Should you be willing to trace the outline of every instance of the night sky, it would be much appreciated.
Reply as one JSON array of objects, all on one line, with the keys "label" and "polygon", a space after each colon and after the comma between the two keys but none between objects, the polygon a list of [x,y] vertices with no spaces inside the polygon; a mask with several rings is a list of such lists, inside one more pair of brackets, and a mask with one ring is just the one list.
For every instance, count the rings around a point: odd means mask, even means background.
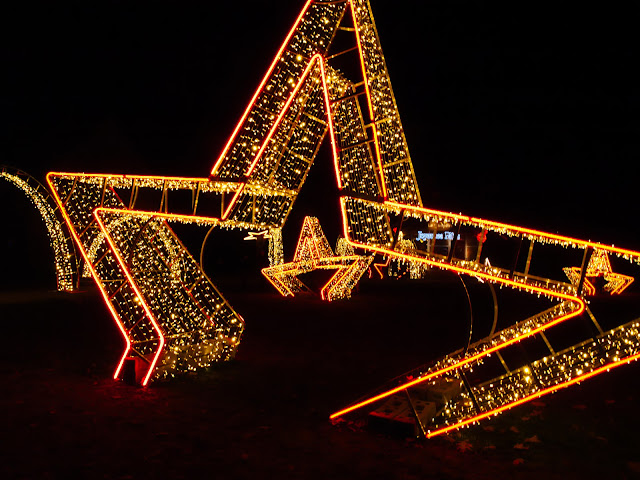
[{"label": "night sky", "polygon": [[[479,2],[372,0],[372,6],[425,206],[493,219],[638,249],[635,222],[640,212],[636,195],[640,149],[640,80],[636,72],[638,40],[634,14],[611,7],[560,7],[554,2],[512,2],[506,7]],[[4,12],[0,101],[0,162],[18,167],[42,179],[48,170],[206,176],[302,5],[303,1],[175,2],[162,0],[153,2],[46,2],[22,4]],[[328,148],[320,152],[294,212],[299,217],[337,208]],[[320,217],[327,232],[337,231],[339,218]]]}]

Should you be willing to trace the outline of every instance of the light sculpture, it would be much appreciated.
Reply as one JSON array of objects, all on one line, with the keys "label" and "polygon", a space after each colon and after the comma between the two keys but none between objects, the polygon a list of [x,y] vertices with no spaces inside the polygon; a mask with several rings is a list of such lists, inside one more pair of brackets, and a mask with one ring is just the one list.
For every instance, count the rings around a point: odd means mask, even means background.
[{"label": "light sculpture", "polygon": [[[408,255],[409,256],[402,259],[395,259],[395,263],[398,263],[398,268],[404,267],[407,269],[398,278],[408,271],[409,277],[414,280],[423,278],[428,268],[426,265],[418,261],[407,260],[416,249],[416,247],[413,241],[408,239],[399,238],[395,245],[395,251]],[[376,278],[379,276],[380,279],[385,278],[385,271],[388,275],[391,264],[392,258],[388,256],[383,263],[374,263],[374,269],[377,273]],[[402,232],[400,232],[400,237],[402,236]]]},{"label": "light sculpture", "polygon": [[[593,296],[596,292],[596,288],[589,279],[601,277],[606,282],[602,289],[612,295],[621,293],[635,281],[633,277],[613,272],[608,255],[605,251],[599,250],[595,250],[590,258],[585,275],[583,288],[586,296]],[[577,286],[580,280],[581,270],[579,267],[565,267],[563,270],[572,283]]]},{"label": "light sculpture", "polygon": [[293,260],[289,263],[283,263],[262,269],[262,273],[277,290],[284,296],[294,295],[302,291],[310,290],[297,276],[315,270],[338,270],[322,288],[320,293],[323,300],[332,301],[338,299],[349,298],[353,289],[372,261],[374,256],[361,256],[352,254],[334,255],[324,234],[317,218],[308,216],[304,219]]},{"label": "light sculpture", "polygon": [[[607,331],[600,329],[582,294],[589,258],[594,250],[640,264],[640,252],[478,218],[423,207],[371,9],[368,0],[307,0],[207,178],[196,178],[50,173],[47,180],[76,242],[128,344],[123,358],[133,353],[143,362],[142,381],[231,357],[238,345],[243,324],[172,232],[168,222],[185,222],[224,228],[268,230],[282,228],[325,134],[329,133],[340,200],[344,237],[354,247],[389,258],[446,270],[547,300],[549,308],[523,319],[511,319],[511,325],[463,349],[419,369],[403,379],[331,415],[334,419],[371,405],[398,392],[428,388],[445,379],[461,385],[460,391],[423,429],[429,437],[487,418],[507,409],[639,358],[640,340],[638,322],[625,323]],[[484,243],[519,243],[515,260],[506,264],[492,257],[492,265],[483,264],[479,248],[475,261],[456,257],[455,240],[447,255],[417,248],[407,251],[397,250],[398,234],[407,223],[426,229],[443,224],[457,229],[457,235],[482,236]],[[570,348],[556,352],[544,332],[580,316],[587,311],[599,333],[585,343],[581,338]],[[577,285],[564,282],[561,270],[532,275],[531,260],[551,250],[584,255]],[[549,354],[524,366],[508,364],[500,354],[513,345],[544,339]],[[334,67],[334,61],[352,56],[360,71],[352,79]],[[100,231],[106,240],[90,257],[87,252]],[[496,362],[501,371],[477,378],[477,372]],[[350,36],[352,44],[336,51],[338,34]],[[529,245],[525,267],[519,266],[521,247]],[[538,254],[532,257],[535,245],[545,245]],[[279,262],[279,254],[274,251],[272,263]]]},{"label": "light sculpture", "polygon": [[51,196],[45,187],[33,177],[25,172],[11,167],[2,165],[0,169],[0,177],[20,189],[37,209],[46,227],[50,243],[54,256],[57,290],[65,292],[73,292],[77,289],[78,271],[73,242]]}]

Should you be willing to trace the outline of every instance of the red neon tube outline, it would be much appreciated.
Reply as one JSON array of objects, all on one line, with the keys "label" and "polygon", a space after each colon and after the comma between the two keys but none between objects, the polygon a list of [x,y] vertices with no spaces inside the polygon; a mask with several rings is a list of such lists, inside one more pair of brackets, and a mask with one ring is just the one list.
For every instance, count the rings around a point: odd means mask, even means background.
[{"label": "red neon tube outline", "polygon": [[[338,270],[329,280],[323,287],[321,291],[321,297],[324,301],[325,297],[325,290],[328,298],[332,293],[343,280],[349,272],[356,264],[358,258],[355,258],[353,262],[349,265],[341,265],[336,267]],[[333,282],[334,278],[336,280],[335,284],[331,288],[327,288],[329,284]],[[350,255],[345,257],[337,257],[346,260],[350,259]]]},{"label": "red neon tube outline", "polygon": [[628,364],[632,361],[640,360],[640,352],[630,357],[625,358],[611,364],[605,365],[597,369],[574,378],[566,382],[558,384],[537,392],[518,400],[481,414],[475,416],[471,418],[428,433],[426,438],[431,438],[435,436],[452,430],[457,429],[469,424],[497,414],[511,408],[527,402],[535,398],[539,398],[546,395],[580,382],[609,370],[616,368],[624,363]]},{"label": "red neon tube outline", "polygon": [[[351,239],[348,228],[346,206],[344,201],[346,197],[341,197],[341,203],[344,237],[354,246],[396,257],[424,263],[438,267],[483,278],[501,283],[523,290],[531,290],[572,301],[580,303],[579,309],[556,319],[525,334],[484,351],[455,364],[428,375],[412,381],[332,414],[330,418],[336,418],[356,409],[374,402],[417,384],[470,362],[484,355],[505,347],[576,316],[582,313],[585,309],[585,304],[582,299],[531,285],[522,284],[498,277],[494,277],[484,273],[466,269],[447,264],[410,256],[382,248],[356,242]],[[445,212],[399,204],[392,202],[384,202],[388,206],[430,214],[434,214],[452,218],[460,221],[480,223],[485,226],[511,229],[519,232],[576,244],[615,252],[636,257],[640,256],[639,252],[611,247],[593,242],[587,242],[572,238],[514,226],[498,222],[485,221],[479,218],[452,214]],[[498,413],[509,406],[499,409],[495,409],[481,417],[474,419],[478,420],[485,418],[493,413]],[[462,424],[458,424],[449,429],[455,428],[474,421],[473,419]],[[525,402],[525,400],[509,405],[513,406]],[[539,391],[534,396],[541,395]]]},{"label": "red neon tube outline", "polygon": [[300,79],[284,105],[281,109],[273,125],[263,143],[254,160],[245,174],[245,176],[249,177],[255,168],[273,135],[278,128],[283,117],[287,112],[291,104],[302,85],[306,79],[315,61],[319,61],[322,62],[322,58],[321,54],[315,54],[309,61],[300,77]]},{"label": "red neon tube outline", "polygon": [[524,334],[506,341],[442,369],[411,381],[389,390],[363,401],[357,403],[343,409],[330,415],[330,420],[360,408],[392,395],[396,393],[424,382],[430,379],[444,374],[459,367],[461,367],[484,356],[518,342],[576,316],[580,315],[585,309],[585,304],[581,299],[575,298],[576,302],[580,303],[579,309],[562,316],[550,322],[540,326]]},{"label": "red neon tube outline", "polygon": [[333,115],[331,109],[331,105],[328,93],[328,89],[326,79],[326,75],[324,62],[321,58],[320,63],[321,75],[323,87],[323,91],[325,102],[326,113],[328,118],[330,138],[334,161],[334,166],[337,184],[339,191],[343,189],[342,179],[339,170],[339,157],[337,149],[332,118]]},{"label": "red neon tube outline", "polygon": [[[154,328],[158,333],[160,342],[154,357],[142,382],[142,386],[146,386],[153,371],[164,346],[165,342],[164,336],[154,316],[148,306],[145,298],[139,290],[129,270],[112,240],[105,225],[100,217],[100,213],[105,212],[123,213],[115,209],[110,209],[99,207],[94,210],[93,214],[105,236],[107,241],[130,284],[136,294],[140,300],[144,310],[147,316],[151,321]],[[129,215],[134,216],[131,211],[126,211]]]},{"label": "red neon tube outline", "polygon": [[506,279],[444,263],[436,262],[427,259],[414,257],[387,249],[359,243],[352,240],[349,234],[346,221],[347,214],[343,196],[341,206],[342,211],[344,235],[348,242],[357,247],[396,257],[418,262],[457,272],[483,278],[490,281],[494,281],[522,290],[529,290],[561,299],[578,303],[579,308],[565,315],[559,317],[524,334],[506,341],[447,367],[406,383],[334,413],[329,417],[333,419],[415,385],[469,363],[481,357],[520,341],[576,316],[582,313],[586,306],[583,300],[579,297],[558,292],[531,285],[523,284]]},{"label": "red neon tube outline", "polygon": [[250,101],[248,106],[242,116],[219,157],[211,171],[211,175],[215,175],[217,170],[222,162],[231,145],[235,139],[238,132],[249,113],[254,105],[257,98],[262,91],[265,84],[280,58],[281,55],[298,25],[307,11],[313,0],[307,0],[303,8],[286,37],[269,68]]},{"label": "red neon tube outline", "polygon": [[53,172],[51,172],[46,175],[47,182],[62,215],[69,227],[69,229],[84,259],[95,282],[98,286],[103,299],[120,331],[126,343],[125,350],[118,364],[112,378],[117,379],[120,373],[122,367],[131,349],[131,342],[125,328],[120,320],[120,317],[113,307],[108,298],[108,295],[84,249],[82,243],[77,235],[72,222],[68,215],[58,194],[52,182],[51,177],[59,175]]},{"label": "red neon tube outline", "polygon": [[[112,211],[117,211],[121,213],[152,215],[158,217],[163,218],[169,221],[177,221],[184,220],[205,222],[211,224],[221,223],[228,215],[236,199],[244,190],[245,184],[236,182],[228,182],[237,184],[234,196],[228,207],[226,208],[222,218],[201,216],[184,214],[179,214],[139,210],[117,209],[109,209]],[[50,172],[46,175],[61,176],[85,178],[92,178],[125,179],[149,180],[192,181],[202,183],[210,183],[209,178],[185,177],[175,177],[132,175],[106,174],[97,174],[54,172]],[[55,191],[51,183],[49,183],[51,189]],[[61,210],[63,210],[61,202],[60,203]],[[57,195],[55,200],[59,201]]]},{"label": "red neon tube outline", "polygon": [[[283,281],[281,281],[279,277],[293,271],[297,270],[296,266],[273,274],[274,280],[277,280],[281,285],[277,285],[268,275],[264,275],[264,271],[271,267],[262,268],[262,272],[265,277],[284,297],[289,295],[294,296],[294,294]],[[282,287],[287,291],[285,292],[282,291],[281,287]]]},{"label": "red neon tube outline", "polygon": [[426,214],[448,217],[458,221],[469,223],[475,223],[481,226],[488,227],[492,229],[507,229],[512,230],[518,233],[542,237],[561,242],[572,243],[586,247],[608,251],[623,255],[629,255],[635,257],[640,257],[640,252],[626,249],[618,248],[612,245],[610,246],[595,242],[587,241],[533,229],[526,228],[504,223],[486,220],[478,217],[473,217],[420,207],[401,204],[387,200],[384,205],[394,208],[404,209]]},{"label": "red neon tube outline", "polygon": [[243,191],[245,186],[245,184],[241,184],[240,188],[237,190],[229,204],[225,210],[222,215],[222,220],[226,220],[231,212],[231,211],[238,199],[240,195]]},{"label": "red neon tube outline", "polygon": [[[276,56],[269,70],[263,79],[250,104],[227,144],[220,158],[212,170],[212,174],[219,165],[227,151],[239,128],[249,112],[268,77],[274,67],[291,36],[305,13],[311,2],[312,1],[308,1],[303,9]],[[615,252],[637,256],[637,253],[629,250],[617,249],[613,247],[607,247],[589,242],[583,242],[572,239],[569,240],[581,244],[593,246]],[[382,178],[382,186],[385,198],[387,197],[386,186],[382,169],[378,142],[375,124],[373,128],[378,164]],[[481,222],[496,228],[509,228],[509,225],[496,222],[488,222],[480,219],[469,217],[465,217],[471,221]],[[458,267],[448,266],[443,264],[422,259],[417,259],[407,256],[406,258],[417,260],[443,268],[454,270]],[[323,63],[321,58],[320,61],[325,98],[325,102],[328,103],[328,97]],[[367,91],[367,99],[369,106],[370,113],[373,120],[373,114],[368,84],[365,80],[365,87]],[[534,230],[521,229],[518,227],[513,227],[515,230],[536,235],[545,234]],[[366,245],[360,245],[364,248],[392,254],[395,256],[400,256],[398,254]],[[231,204],[225,213],[228,214],[231,207],[245,186],[242,185],[236,192]],[[361,66],[366,80],[359,35],[356,35],[361,55],[360,56]],[[346,212],[343,211],[343,224],[345,227],[345,236],[353,245],[359,245],[351,240],[346,234]],[[334,166],[338,169],[335,146],[332,133],[332,144],[334,152]],[[463,273],[468,273],[477,276],[485,276],[478,272],[459,269]],[[516,284],[516,288],[536,290],[536,287]],[[357,28],[353,3],[349,1],[351,8],[351,12],[354,19],[354,24]],[[327,113],[329,119],[330,129],[332,129],[331,114],[330,108],[328,106]],[[546,236],[551,238],[560,239],[568,239],[568,237],[555,236],[551,234]],[[505,283],[502,279],[490,276],[485,277]],[[414,208],[419,209],[419,207],[415,207],[400,205],[401,208],[410,209]],[[337,181],[340,187],[340,176],[337,174]],[[547,292],[553,296],[559,296],[554,292]],[[78,237],[74,234],[74,239],[79,243]],[[70,223],[70,219],[67,216],[64,220]],[[174,177],[177,179],[184,180],[184,178]],[[181,216],[187,218],[195,218],[188,216]],[[130,178],[135,178],[135,176],[127,176]],[[82,252],[85,259],[86,261],[86,255]],[[95,280],[95,272],[92,271]],[[266,143],[266,141],[263,145],[263,150]],[[125,174],[122,178],[127,178]],[[284,114],[281,112],[280,117]],[[149,178],[147,177],[138,177],[141,178]],[[110,304],[107,305],[111,308]]]},{"label": "red neon tube outline", "polygon": [[[286,113],[312,68],[314,63],[317,61],[322,65],[322,58],[321,54],[315,54],[309,61],[300,77],[300,79],[284,105],[280,110],[279,114],[256,155],[252,163],[246,171],[245,176],[249,177],[253,172],[259,162],[271,139],[279,127],[283,117]],[[226,220],[244,188],[245,184],[243,183],[234,196],[222,216],[222,220]],[[321,75],[325,74],[321,65]],[[325,84],[323,77],[323,87]]]}]

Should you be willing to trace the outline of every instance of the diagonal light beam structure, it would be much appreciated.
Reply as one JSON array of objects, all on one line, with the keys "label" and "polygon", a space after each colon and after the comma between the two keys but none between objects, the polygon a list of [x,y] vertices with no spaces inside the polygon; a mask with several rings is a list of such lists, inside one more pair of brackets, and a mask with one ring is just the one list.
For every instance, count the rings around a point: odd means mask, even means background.
[{"label": "diagonal light beam structure", "polygon": [[[445,405],[424,429],[429,437],[466,425],[638,358],[640,343],[637,323],[632,322],[603,331],[584,300],[583,286],[589,258],[594,250],[630,261],[631,267],[640,263],[639,252],[488,220],[430,209],[423,206],[372,12],[368,0],[307,0],[207,178],[196,178],[50,173],[47,179],[85,260],[128,344],[123,359],[133,353],[144,362],[142,383],[184,369],[196,368],[234,355],[244,325],[177,239],[168,222],[181,222],[235,229],[277,229],[283,226],[325,135],[329,132],[342,214],[344,236],[354,247],[384,256],[446,270],[549,300],[545,309],[528,317],[510,319],[510,326],[426,366],[331,415],[333,419],[372,405],[403,390],[435,387],[442,380],[459,384],[460,392]],[[503,264],[492,258],[491,266],[458,254],[454,245],[446,256],[428,248],[399,252],[395,233],[405,225],[418,225],[424,230],[450,224],[469,237],[483,231],[484,244],[519,242],[514,261]],[[556,351],[544,334],[554,326],[586,318],[585,311],[599,332],[587,344],[579,337],[569,349]],[[577,284],[566,283],[561,268],[549,271],[531,265],[535,245],[537,259],[555,251],[583,260]],[[545,340],[549,353],[525,365],[508,365],[500,353],[535,340]],[[480,378],[471,374],[499,360],[503,371]],[[529,246],[525,267],[519,266],[521,246]],[[349,74],[341,65],[357,65]],[[106,240],[95,247],[99,235]]]}]

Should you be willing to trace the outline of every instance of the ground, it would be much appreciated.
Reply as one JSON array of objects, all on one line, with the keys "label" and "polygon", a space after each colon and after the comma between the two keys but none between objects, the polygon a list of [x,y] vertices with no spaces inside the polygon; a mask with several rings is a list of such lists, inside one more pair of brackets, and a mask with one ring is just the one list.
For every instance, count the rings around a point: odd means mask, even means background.
[{"label": "ground", "polygon": [[[77,294],[62,294],[41,289],[0,291],[0,313],[4,329],[0,380],[3,385],[0,407],[4,413],[0,471],[1,478],[192,478],[204,475],[210,478],[380,478],[389,479],[522,478],[640,478],[640,417],[636,407],[640,393],[637,380],[640,365],[636,363],[512,410],[490,421],[427,441],[391,436],[369,430],[358,418],[332,425],[329,414],[394,376],[445,352],[466,336],[450,313],[457,303],[440,294],[438,285],[397,283],[388,291],[375,282],[365,283],[350,301],[326,303],[309,296],[286,300],[256,279],[220,281],[223,292],[248,325],[235,360],[197,375],[140,388],[113,381],[110,376],[122,349],[122,340],[103,303],[90,285]],[[431,293],[415,296],[417,288]]]}]

